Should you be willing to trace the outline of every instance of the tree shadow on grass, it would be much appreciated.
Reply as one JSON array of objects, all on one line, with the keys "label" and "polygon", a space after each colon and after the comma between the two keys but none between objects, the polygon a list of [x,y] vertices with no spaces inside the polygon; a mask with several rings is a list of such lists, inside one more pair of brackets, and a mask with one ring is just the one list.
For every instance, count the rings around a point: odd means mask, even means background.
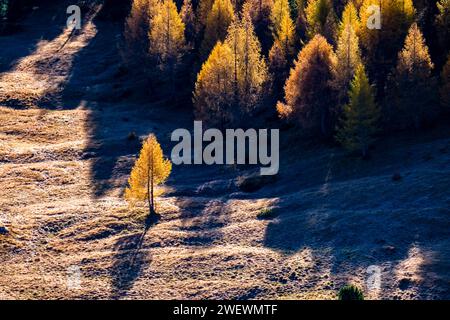
[{"label": "tree shadow on grass", "polygon": [[[389,175],[363,171],[358,176],[358,170],[348,179],[341,180],[339,174],[335,177],[333,173],[337,171],[335,158],[328,165],[321,168],[323,177],[321,184],[291,190],[291,193],[280,198],[277,204],[279,213],[266,227],[263,243],[265,247],[284,253],[287,257],[305,249],[311,252],[315,264],[314,271],[324,274],[328,274],[340,284],[353,279],[356,274],[365,277],[364,271],[371,265],[383,266],[382,298],[392,298],[400,293],[401,298],[430,298],[439,291],[437,298],[447,298],[450,291],[442,285],[450,272],[443,266],[448,254],[441,249],[446,242],[449,223],[447,205],[449,196],[444,191],[450,180],[439,173],[421,172],[413,172],[401,182],[394,182]],[[416,278],[428,279],[426,272],[439,275],[431,285],[425,281],[415,281]],[[399,268],[409,271],[403,275],[398,273]],[[437,258],[433,260],[429,259],[431,251]],[[329,258],[329,262],[323,263],[325,256]],[[410,283],[407,291],[404,283]],[[416,270],[413,263],[418,265]]]},{"label": "tree shadow on grass", "polygon": [[136,233],[119,238],[114,246],[115,253],[113,259],[113,264],[110,270],[110,274],[112,285],[111,299],[119,299],[127,294],[140,274],[143,268],[151,262],[151,257],[148,257],[147,253],[141,251],[145,236],[151,227],[159,221],[160,216],[156,214],[153,214],[148,216],[145,222],[143,233]]}]

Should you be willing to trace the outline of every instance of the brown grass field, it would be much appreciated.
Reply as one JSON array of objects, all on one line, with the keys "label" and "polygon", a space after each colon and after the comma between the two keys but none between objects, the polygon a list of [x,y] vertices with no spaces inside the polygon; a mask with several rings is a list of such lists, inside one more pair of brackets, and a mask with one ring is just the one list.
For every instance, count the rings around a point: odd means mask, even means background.
[{"label": "brown grass field", "polygon": [[[369,299],[450,299],[450,139],[447,128],[433,130],[419,137],[398,137],[382,142],[369,161],[351,159],[338,149],[320,146],[291,145],[283,135],[280,172],[276,181],[268,181],[255,192],[243,192],[237,185],[238,178],[253,174],[255,168],[176,166],[165,187],[166,193],[158,198],[159,222],[149,224],[144,221],[145,208],[130,208],[122,198],[132,164],[139,149],[139,141],[126,139],[131,131],[142,137],[155,132],[166,153],[170,154],[170,133],[173,129],[193,126],[191,112],[161,100],[145,102],[136,94],[129,97],[130,87],[120,76],[120,56],[115,41],[120,32],[119,26],[93,20],[97,11],[93,10],[82,31],[73,35],[44,22],[50,19],[61,22],[65,16],[57,14],[64,5],[58,3],[44,13],[27,18],[25,31],[18,36],[1,38],[0,111],[0,222],[10,232],[0,236],[0,299],[335,299],[339,288],[348,283],[359,285]],[[381,267],[381,289],[368,290],[366,268],[372,265]],[[74,265],[81,269],[80,288],[67,287],[68,271]],[[261,220],[257,215],[266,208],[273,208],[273,217]],[[393,182],[392,175],[398,171],[403,178]]]}]

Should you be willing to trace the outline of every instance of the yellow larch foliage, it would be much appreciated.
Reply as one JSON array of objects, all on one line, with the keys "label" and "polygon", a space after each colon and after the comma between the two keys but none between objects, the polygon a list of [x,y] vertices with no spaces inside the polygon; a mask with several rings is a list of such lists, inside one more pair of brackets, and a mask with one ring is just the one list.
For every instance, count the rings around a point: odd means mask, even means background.
[{"label": "yellow larch foliage", "polygon": [[150,25],[159,4],[159,0],[133,0],[132,3],[130,12],[125,21],[124,36],[127,51],[126,53],[129,59],[141,58],[148,53],[149,44],[149,40],[147,36],[150,28]]},{"label": "yellow larch foliage", "polygon": [[155,187],[165,182],[171,173],[172,165],[169,159],[166,159],[163,155],[162,149],[155,136],[152,133],[144,142],[138,158],[135,163],[130,175],[128,182],[129,186],[125,189],[125,199],[132,205],[137,201],[148,201],[150,212],[151,213],[155,211],[155,204],[154,200],[155,192]]},{"label": "yellow larch foliage", "polygon": [[241,19],[234,21],[228,30],[228,34],[224,42],[218,42],[202,67],[197,79],[194,95],[194,102],[197,116],[201,119],[216,122],[216,124],[223,125],[234,120],[236,116],[248,113],[258,106],[264,92],[268,78],[268,72],[264,57],[262,56],[260,44],[254,32],[250,16],[246,15]]},{"label": "yellow larch foliage", "polygon": [[354,31],[354,32],[358,34],[360,25],[360,22],[358,12],[353,2],[354,1],[349,1],[345,7],[344,9],[339,27],[339,36],[341,35],[347,25],[350,25]]},{"label": "yellow larch foliage", "polygon": [[[387,52],[388,55],[395,52],[401,44],[411,23],[413,22],[415,11],[412,0],[364,0],[361,6],[359,14],[361,27],[358,30],[361,43],[370,53],[375,50],[380,45],[385,49],[393,52]],[[374,12],[369,8],[372,6],[377,6],[380,8],[381,16],[381,29],[371,29],[367,27],[368,23],[373,17]]]},{"label": "yellow larch foliage", "polygon": [[261,47],[258,39],[255,34],[252,22],[249,15],[245,15],[242,19],[234,21],[230,27],[225,42],[231,48],[233,55],[233,76],[237,92],[235,92],[238,99],[237,103],[241,109],[240,112],[248,112],[256,106],[262,96],[264,90],[264,86],[268,79],[268,69],[264,58],[261,53]]},{"label": "yellow larch foliage", "polygon": [[198,118],[203,119],[211,118],[216,119],[220,122],[224,123],[230,120],[231,114],[230,108],[234,97],[233,76],[233,54],[231,48],[227,45],[219,41],[215,46],[211,53],[199,72],[195,86],[194,99],[195,110]]},{"label": "yellow larch foliage", "polygon": [[150,52],[156,56],[163,63],[168,62],[166,61],[176,59],[184,47],[185,45],[185,37],[184,33],[185,29],[185,24],[184,24],[173,0],[164,0],[158,7],[155,15],[152,20],[151,27],[149,34],[150,42]]},{"label": "yellow larch foliage", "polygon": [[275,0],[273,4],[270,17],[272,26],[273,38],[277,38],[280,33],[282,22],[287,17],[291,20],[290,13],[289,0]]},{"label": "yellow larch foliage", "polygon": [[228,28],[234,19],[235,15],[234,11],[233,6],[230,0],[215,0],[213,5],[211,9],[208,13],[206,21],[206,26],[203,40],[201,50],[203,57],[207,57],[212,49],[218,41],[223,41],[226,36]]},{"label": "yellow larch foliage", "polygon": [[331,0],[308,0],[307,7],[306,5],[305,11],[307,26],[307,33],[310,38],[314,37],[314,35],[319,34],[323,34],[324,29],[330,14],[334,14]]},{"label": "yellow larch foliage", "polygon": [[335,105],[334,91],[331,83],[335,73],[336,63],[336,56],[332,47],[323,36],[317,35],[306,44],[300,52],[294,66],[290,71],[290,75],[285,84],[285,104],[278,102],[277,109],[281,117],[294,119],[300,122],[300,123],[305,130],[326,136],[330,134],[331,128],[330,118],[332,109]]},{"label": "yellow larch foliage", "polygon": [[426,46],[424,37],[415,22],[411,27],[405,40],[404,48],[402,50],[399,54],[397,69],[398,73],[409,73],[411,74],[416,73],[419,75],[427,77],[429,76],[433,67],[429,53],[428,47]]},{"label": "yellow larch foliage", "polygon": [[359,41],[355,31],[350,20],[343,25],[343,29],[339,38],[336,51],[337,60],[336,71],[334,82],[335,87],[338,92],[340,101],[344,100],[350,87],[349,88],[350,83],[354,76],[357,69],[362,63],[361,55],[359,45]]}]

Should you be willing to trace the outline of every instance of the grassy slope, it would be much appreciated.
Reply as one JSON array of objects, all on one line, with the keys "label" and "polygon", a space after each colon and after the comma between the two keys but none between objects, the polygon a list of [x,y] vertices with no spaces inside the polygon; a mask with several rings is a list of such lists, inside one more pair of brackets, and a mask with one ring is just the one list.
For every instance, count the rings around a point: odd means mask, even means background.
[{"label": "grassy slope", "polygon": [[[280,176],[276,182],[250,194],[239,192],[233,180],[247,171],[225,167],[175,167],[168,184],[168,192],[160,201],[161,220],[146,230],[142,222],[133,218],[140,210],[131,212],[121,196],[139,142],[126,140],[128,133],[134,131],[140,136],[154,131],[169,151],[168,136],[172,129],[191,126],[191,116],[180,117],[181,112],[163,103],[139,104],[118,97],[128,89],[118,75],[118,55],[112,42],[117,28],[109,25],[88,23],[82,33],[76,35],[60,50],[69,34],[54,34],[35,46],[31,44],[41,30],[27,31],[19,37],[4,39],[14,46],[31,49],[20,57],[10,57],[15,63],[1,76],[0,102],[0,218],[11,231],[9,236],[0,236],[0,298],[240,298],[334,298],[338,289],[349,281],[363,286],[368,265],[379,265],[382,269],[382,291],[365,291],[370,298],[450,298],[449,246],[450,208],[450,139],[440,132],[427,134],[422,137],[383,142],[369,162],[348,159],[338,150],[320,147],[284,147]],[[82,289],[67,289],[67,268],[78,265],[82,272]],[[270,220],[257,219],[258,212],[267,207],[275,207],[277,216]],[[395,183],[391,178],[393,172],[401,172],[403,179]],[[41,15],[36,15],[28,20],[32,26]],[[12,55],[5,44],[3,56]]]}]

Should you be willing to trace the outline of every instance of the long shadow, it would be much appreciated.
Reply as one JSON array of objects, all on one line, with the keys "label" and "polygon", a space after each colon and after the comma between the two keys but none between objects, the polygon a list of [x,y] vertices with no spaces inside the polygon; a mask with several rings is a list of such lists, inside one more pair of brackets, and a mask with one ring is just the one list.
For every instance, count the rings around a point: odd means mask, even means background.
[{"label": "long shadow", "polygon": [[130,104],[126,105],[122,102],[129,92],[130,85],[126,84],[130,79],[123,78],[123,69],[121,69],[121,59],[118,41],[122,32],[123,24],[122,20],[111,21],[107,19],[92,19],[97,32],[89,43],[73,57],[71,73],[62,93],[61,104],[64,109],[84,108],[89,111],[85,126],[89,139],[82,159],[91,160],[91,176],[94,196],[102,196],[111,186],[115,177],[114,174],[120,175],[129,169],[130,163],[122,163],[122,167],[117,167],[120,157],[138,153],[140,145],[139,139],[135,138],[129,139],[128,135],[133,132],[134,120],[139,118],[139,113],[145,109],[141,106],[136,104],[130,108]]},{"label": "long shadow", "polygon": [[[14,68],[14,66],[21,58],[25,57],[35,50],[40,41],[50,41],[54,39],[61,33],[65,26],[67,17],[64,4],[61,4],[61,1],[41,0],[39,1],[33,1],[34,9],[32,5],[25,7],[21,15],[18,29],[13,33],[8,33],[0,36],[0,74]],[[52,23],[52,28],[48,28],[49,23]]]},{"label": "long shadow", "polygon": [[[329,272],[334,279],[350,279],[355,270],[364,269],[372,265],[385,266],[391,270],[383,276],[382,289],[389,290],[399,288],[403,291],[408,288],[409,281],[418,287],[415,298],[432,298],[426,293],[430,286],[407,279],[396,279],[394,269],[400,262],[408,258],[410,249],[416,247],[434,251],[437,258],[433,261],[424,260],[423,267],[418,273],[424,278],[428,277],[427,272],[437,272],[448,280],[449,269],[444,271],[444,261],[448,259],[449,252],[445,253],[439,247],[447,238],[450,222],[447,208],[449,196],[429,189],[430,178],[439,191],[450,185],[450,178],[438,174],[432,178],[428,172],[426,177],[411,177],[399,182],[393,181],[389,175],[385,177],[385,182],[369,179],[366,172],[352,174],[355,182],[343,181],[339,175],[333,178],[333,173],[339,170],[335,167],[340,159],[335,159],[322,169],[322,184],[311,185],[306,188],[298,188],[300,192],[282,196],[277,205],[278,214],[266,227],[263,245],[283,253],[288,256],[304,249],[309,249],[318,264],[325,254],[331,257],[331,262],[323,272]],[[436,287],[441,291],[439,298],[449,298],[448,284],[445,290],[445,280],[436,280]],[[405,201],[409,201],[410,205],[405,205]]]},{"label": "long shadow", "polygon": [[111,297],[113,299],[118,299],[124,296],[132,286],[140,274],[145,265],[149,265],[150,261],[147,254],[141,251],[145,236],[151,227],[159,221],[159,215],[155,215],[148,216],[145,222],[144,232],[122,237],[115,243],[114,248],[115,253],[113,259],[113,264],[109,272],[110,272],[112,288]]}]

